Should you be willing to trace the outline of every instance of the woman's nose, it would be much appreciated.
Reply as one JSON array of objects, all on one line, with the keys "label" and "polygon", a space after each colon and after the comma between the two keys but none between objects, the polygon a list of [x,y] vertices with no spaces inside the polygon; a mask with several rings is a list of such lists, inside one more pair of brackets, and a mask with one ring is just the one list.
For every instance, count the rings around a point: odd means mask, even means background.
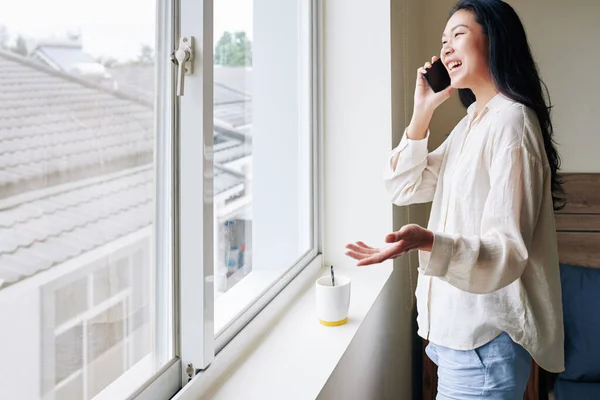
[{"label": "woman's nose", "polygon": [[451,46],[450,46],[447,45],[442,48],[442,55],[447,56],[453,53],[453,50]]}]

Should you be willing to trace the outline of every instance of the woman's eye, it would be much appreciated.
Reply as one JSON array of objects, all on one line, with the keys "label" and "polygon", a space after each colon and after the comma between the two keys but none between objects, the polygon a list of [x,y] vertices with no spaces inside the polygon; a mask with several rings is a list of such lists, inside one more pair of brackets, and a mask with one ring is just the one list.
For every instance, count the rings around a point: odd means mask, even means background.
[{"label": "woman's eye", "polygon": [[442,45],[446,45],[448,42],[446,41],[442,41]]},{"label": "woman's eye", "polygon": [[454,37],[457,38],[455,37],[459,37],[457,36],[464,34],[462,32],[458,32],[456,33],[455,33]]}]

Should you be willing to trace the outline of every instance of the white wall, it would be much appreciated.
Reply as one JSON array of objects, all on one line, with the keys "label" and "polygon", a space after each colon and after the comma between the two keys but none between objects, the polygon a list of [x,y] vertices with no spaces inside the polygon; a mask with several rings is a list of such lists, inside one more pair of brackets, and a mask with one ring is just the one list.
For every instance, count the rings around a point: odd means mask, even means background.
[{"label": "white wall", "polygon": [[600,127],[598,121],[600,114],[600,81],[597,70],[600,63],[600,53],[597,48],[600,37],[600,3],[596,0],[580,0],[566,3],[560,0],[534,0],[522,1],[509,1],[520,15],[526,29],[543,78],[548,86],[553,104],[553,122],[560,153],[563,159],[563,172],[600,172]]},{"label": "white wall", "polygon": [[0,290],[0,333],[0,399],[40,399],[41,369],[41,318],[40,311],[41,307],[38,283],[31,279]]},{"label": "white wall", "polygon": [[348,257],[344,255],[346,244],[360,240],[377,245],[381,244],[384,237],[392,228],[392,209],[381,178],[386,155],[390,150],[392,131],[391,104],[390,31],[390,0],[379,0],[367,2],[360,0],[332,0],[325,2],[324,41],[324,173],[325,228],[324,253],[326,262],[335,264],[350,264]]},{"label": "white wall", "polygon": [[[405,58],[403,41],[399,40],[399,32],[403,30],[414,32],[413,26],[405,28],[406,23],[417,14],[418,0],[329,0],[324,2],[324,255],[326,264],[341,265],[355,265],[345,254],[345,244],[360,240],[376,246],[383,245],[385,235],[407,222],[405,209],[397,209],[395,213],[383,186],[382,175],[386,157],[406,122],[404,87],[406,79],[403,74]],[[403,273],[399,290],[406,291],[405,304],[398,304],[398,314],[389,317],[402,320],[404,329],[397,334],[406,340],[402,344],[407,358],[402,364],[403,370],[390,371],[394,378],[402,381],[405,392],[395,394],[400,398],[412,398],[412,357],[411,338],[413,318],[410,308],[412,288],[409,282],[410,275],[405,257],[394,264]]]}]

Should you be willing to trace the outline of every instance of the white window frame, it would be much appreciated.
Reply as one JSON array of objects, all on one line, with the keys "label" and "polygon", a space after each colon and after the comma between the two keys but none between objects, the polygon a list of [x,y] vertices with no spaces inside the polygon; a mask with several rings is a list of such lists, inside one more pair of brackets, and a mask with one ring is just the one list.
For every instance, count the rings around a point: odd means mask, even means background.
[{"label": "white window frame", "polygon": [[182,386],[190,379],[186,371],[189,365],[194,371],[205,369],[214,357],[214,332],[213,215],[213,162],[212,158],[213,144],[213,0],[196,1],[180,0],[180,23],[178,37],[193,37],[195,43],[193,63],[194,74],[185,76],[185,95],[179,98],[179,120],[178,139],[175,150],[179,169],[178,184],[175,189],[178,226],[176,232],[175,249],[179,263],[179,301],[180,355],[182,362]]},{"label": "white window frame", "polygon": [[[130,398],[141,400],[169,399],[190,381],[186,367],[191,364],[194,374],[207,368],[221,349],[312,261],[322,252],[322,120],[321,101],[322,97],[321,40],[321,0],[305,0],[310,10],[309,46],[310,68],[309,97],[311,101],[309,112],[311,160],[310,164],[311,216],[311,248],[253,303],[248,306],[247,310],[216,338],[214,334],[214,292],[213,167],[212,155],[213,147],[213,0],[160,0],[157,12],[157,69],[164,72],[157,80],[157,93],[171,93],[175,101],[157,96],[156,110],[165,110],[172,102],[171,113],[157,112],[157,133],[156,166],[168,165],[172,169],[156,168],[157,183],[156,201],[163,207],[157,207],[156,222],[156,237],[157,293],[168,293],[168,284],[173,286],[172,298],[157,298],[157,312],[169,306],[173,311],[173,327],[156,326],[159,346],[173,346],[174,359],[169,362]],[[169,55],[177,46],[179,37],[195,37],[194,74],[185,77],[185,96],[175,98],[176,67],[169,68]],[[173,243],[172,248],[165,248],[164,243]],[[173,282],[166,278],[173,272]],[[172,270],[160,266],[171,265]]]},{"label": "white window frame", "polygon": [[309,87],[310,109],[306,110],[309,116],[310,140],[311,162],[309,166],[311,181],[310,185],[311,197],[310,211],[311,217],[311,248],[299,257],[296,263],[289,268],[277,281],[273,282],[265,292],[252,303],[248,305],[243,314],[235,320],[215,338],[214,352],[218,353],[276,296],[312,261],[322,252],[322,195],[322,175],[321,171],[322,161],[322,117],[321,101],[322,97],[321,72],[320,64],[321,56],[321,0],[305,0],[305,5],[309,8],[308,13],[310,17],[307,28],[308,34],[309,61],[310,69],[307,83]]},{"label": "white window frame", "polygon": [[155,78],[155,125],[156,129],[155,154],[155,212],[154,241],[155,245],[154,262],[156,274],[155,299],[156,316],[165,315],[172,316],[168,322],[155,317],[156,347],[158,354],[170,353],[173,357],[168,360],[157,360],[157,365],[162,365],[150,379],[128,398],[139,400],[158,400],[169,399],[182,388],[181,374],[183,369],[180,357],[179,322],[179,312],[177,254],[174,248],[177,216],[175,188],[177,183],[177,167],[175,153],[178,111],[174,86],[176,70],[170,61],[170,56],[175,47],[179,29],[179,2],[184,0],[157,0],[156,15],[156,53],[155,61],[156,71],[161,72]]}]

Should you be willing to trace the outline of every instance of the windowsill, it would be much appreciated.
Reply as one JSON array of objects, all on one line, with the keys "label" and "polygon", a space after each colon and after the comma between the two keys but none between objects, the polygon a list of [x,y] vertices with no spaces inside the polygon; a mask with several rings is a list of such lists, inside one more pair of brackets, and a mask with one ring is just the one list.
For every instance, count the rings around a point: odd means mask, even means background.
[{"label": "windowsill", "polygon": [[214,308],[215,306],[215,329],[216,335],[219,335],[229,322],[237,318],[258,295],[265,292],[272,284],[286,272],[281,270],[264,271],[258,270],[252,270],[237,283],[226,292],[220,295],[215,301]]},{"label": "windowsill", "polygon": [[[346,265],[336,268],[336,274],[349,276],[352,280],[350,309],[348,323],[338,327],[326,327],[319,324],[315,314],[315,293],[314,282],[317,277],[329,273],[321,265],[320,256],[293,281],[280,295],[279,295],[218,355],[208,369],[194,378],[173,400],[252,398],[312,399],[316,398],[350,343],[358,329],[392,272],[392,262],[372,267],[356,268],[350,259]],[[284,298],[292,299],[283,305]],[[278,306],[283,308],[283,312],[276,311]],[[234,359],[229,353],[237,353]]]}]

